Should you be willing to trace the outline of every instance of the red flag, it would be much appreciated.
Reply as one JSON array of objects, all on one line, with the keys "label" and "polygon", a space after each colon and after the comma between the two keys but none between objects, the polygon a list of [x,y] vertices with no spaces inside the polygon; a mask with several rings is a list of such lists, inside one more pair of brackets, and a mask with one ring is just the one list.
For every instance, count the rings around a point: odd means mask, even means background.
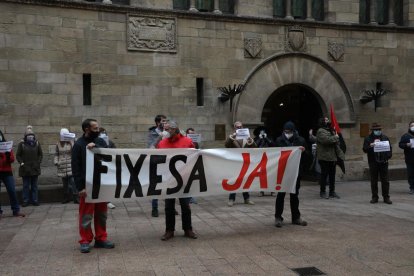
[{"label": "red flag", "polygon": [[333,128],[338,134],[341,133],[341,132],[338,122],[337,122],[333,107],[332,103],[330,106],[330,110],[331,124]]}]

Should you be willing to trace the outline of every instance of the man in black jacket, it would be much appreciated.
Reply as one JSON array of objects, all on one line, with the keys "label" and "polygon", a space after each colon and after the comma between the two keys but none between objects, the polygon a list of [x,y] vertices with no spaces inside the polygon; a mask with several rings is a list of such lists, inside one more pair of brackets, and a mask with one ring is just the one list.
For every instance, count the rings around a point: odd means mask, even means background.
[{"label": "man in black jacket", "polygon": [[105,141],[99,137],[99,126],[97,121],[93,119],[85,119],[82,124],[83,136],[78,139],[73,146],[72,155],[72,172],[76,186],[79,192],[80,203],[79,206],[79,230],[81,238],[79,241],[80,245],[80,249],[82,253],[90,253],[90,248],[89,244],[93,241],[94,236],[91,228],[92,220],[94,220],[95,236],[94,248],[114,248],[114,244],[107,240],[106,224],[107,214],[107,202],[91,203],[86,203],[85,199],[87,195],[85,186],[86,172],[86,148],[90,149],[97,147],[106,148],[107,146]]},{"label": "man in black jacket", "polygon": [[[282,135],[277,138],[275,143],[276,147],[285,147],[298,146],[302,151],[302,155],[301,157],[299,171],[296,183],[296,192],[290,194],[290,202],[292,218],[292,224],[306,226],[307,222],[301,219],[301,215],[299,209],[299,200],[298,195],[299,193],[301,176],[304,168],[304,162],[306,150],[307,145],[305,139],[298,134],[295,127],[294,122],[289,121],[284,124],[283,131]],[[282,227],[283,221],[284,200],[286,193],[279,192],[277,195],[275,207],[275,226],[279,228]]]},{"label": "man in black jacket", "polygon": [[383,141],[387,141],[390,142],[388,137],[382,134],[382,128],[378,123],[373,123],[371,129],[371,134],[365,138],[363,146],[363,151],[367,153],[368,161],[370,172],[371,184],[372,198],[370,202],[374,204],[378,202],[378,173],[380,177],[382,189],[382,194],[384,202],[388,204],[392,204],[389,194],[389,186],[388,165],[388,161],[392,156],[392,152],[391,143],[388,151],[381,151],[375,150],[375,146],[379,144],[376,143]]},{"label": "man in black jacket", "polygon": [[414,121],[409,122],[409,128],[407,133],[404,134],[401,138],[399,143],[399,147],[404,150],[405,161],[407,169],[407,173],[410,191],[409,192],[410,194],[414,194],[414,147],[413,143],[414,137]]}]

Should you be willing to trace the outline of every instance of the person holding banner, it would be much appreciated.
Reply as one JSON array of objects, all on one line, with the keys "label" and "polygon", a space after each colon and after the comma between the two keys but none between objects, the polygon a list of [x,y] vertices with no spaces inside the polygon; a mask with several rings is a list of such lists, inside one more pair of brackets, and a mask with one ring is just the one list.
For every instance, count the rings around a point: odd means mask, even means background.
[{"label": "person holding banner", "polygon": [[[163,135],[165,138],[158,143],[157,148],[161,149],[176,148],[193,148],[195,147],[191,139],[182,135],[179,129],[178,124],[174,121],[168,120],[164,125]],[[175,225],[175,198],[169,198],[165,200],[165,213],[166,229],[165,233],[160,240],[166,241],[171,239],[174,237]],[[193,239],[197,239],[197,235],[193,232],[191,219],[190,198],[179,198],[181,209],[182,227],[184,231],[184,236]]]},{"label": "person holding banner", "polygon": [[[248,128],[243,128],[243,123],[237,120],[234,124],[234,133],[229,135],[229,136],[225,142],[225,148],[256,148],[257,146],[254,141],[250,136]],[[250,195],[247,191],[242,193],[244,200],[244,204],[254,205],[255,203],[250,200]],[[229,196],[228,206],[231,207],[235,204],[236,193],[231,193]]]},{"label": "person holding banner", "polygon": [[[307,145],[305,139],[298,134],[295,126],[293,122],[289,121],[284,124],[283,131],[282,135],[277,138],[275,143],[276,147],[287,147],[298,146],[302,152],[301,156],[298,176],[296,182],[296,193],[290,193],[290,203],[292,219],[292,224],[297,225],[306,226],[307,222],[301,219],[301,215],[299,209],[299,200],[298,196],[300,187],[301,176],[304,170],[304,165],[306,157],[307,151],[306,152]],[[279,228],[282,227],[283,222],[283,218],[282,216],[284,208],[284,201],[286,193],[280,191],[277,195],[275,207],[275,226]]]},{"label": "person holding banner", "polygon": [[[101,127],[99,129],[99,138],[103,139],[109,148],[116,148],[116,147],[112,140],[110,140],[105,128]],[[108,208],[113,209],[117,208],[116,207],[112,202],[108,202],[107,204]]]},{"label": "person holding banner", "polygon": [[[319,120],[320,129],[318,129],[316,137],[317,137],[316,155],[321,168],[321,176],[319,181],[320,185],[320,197],[328,199],[331,198],[340,198],[338,194],[335,191],[335,185],[336,165],[338,160],[344,160],[345,156],[343,152],[339,146],[340,141],[339,136],[336,132],[332,126],[330,121],[328,117],[324,117]],[[326,186],[328,176],[329,178],[329,194],[326,194]]]},{"label": "person holding banner", "polygon": [[[12,211],[14,217],[25,217],[25,214],[21,213],[15,190],[15,181],[13,176],[12,167],[11,165],[15,160],[12,148],[12,141],[8,141],[11,143],[5,143],[7,142],[1,130],[0,131],[0,145],[6,145],[0,148],[0,189],[2,181],[5,186],[9,197],[10,204]],[[4,211],[1,208],[1,204],[0,203],[0,220]]]},{"label": "person holding banner", "polygon": [[414,121],[409,122],[409,128],[407,133],[404,134],[401,138],[399,143],[399,147],[404,150],[405,161],[407,170],[407,173],[409,185],[409,192],[410,194],[414,194]]},{"label": "person holding banner", "polygon": [[23,200],[22,207],[27,207],[30,203],[34,206],[39,206],[38,199],[38,177],[41,173],[40,165],[42,161],[43,155],[41,146],[31,128],[27,128],[25,133],[24,138],[18,145],[16,156],[16,158],[20,165],[19,170],[19,176],[21,176],[23,180]]},{"label": "person holding banner", "polygon": [[[152,148],[152,149],[156,148],[158,144],[161,140],[163,136],[162,137],[164,123],[165,123],[167,119],[165,115],[159,114],[154,118],[155,124],[155,126],[153,126],[148,129],[147,146],[148,148]],[[151,212],[152,217],[157,217],[159,216],[158,207],[158,199],[152,199],[151,204],[152,202],[152,214]]]},{"label": "person holding banner", "polygon": [[72,174],[71,160],[73,144],[75,139],[75,133],[70,133],[68,129],[62,128],[60,131],[60,141],[56,145],[55,153],[54,158],[54,163],[57,168],[57,175],[62,179],[63,187],[63,199],[62,204],[65,204],[73,200],[75,204],[79,203],[78,197],[78,193]]},{"label": "person holding banner", "polygon": [[79,225],[80,241],[79,239],[81,253],[90,253],[90,244],[94,237],[91,226],[92,220],[94,221],[95,237],[94,248],[103,248],[110,249],[115,247],[114,243],[107,240],[106,224],[107,216],[107,202],[91,203],[86,203],[85,199],[87,195],[85,186],[86,172],[86,150],[96,147],[107,148],[105,141],[99,137],[99,127],[98,122],[94,119],[85,119],[82,124],[83,136],[78,139],[73,146],[72,155],[72,171],[76,186],[79,192],[80,201],[79,208]]},{"label": "person holding banner", "polygon": [[380,175],[382,194],[384,203],[388,204],[392,204],[389,194],[388,160],[392,157],[392,148],[388,137],[383,134],[381,124],[373,123],[371,127],[371,134],[364,139],[363,148],[363,152],[367,154],[370,173],[371,183],[372,198],[370,202],[373,204],[378,203],[378,174]]}]

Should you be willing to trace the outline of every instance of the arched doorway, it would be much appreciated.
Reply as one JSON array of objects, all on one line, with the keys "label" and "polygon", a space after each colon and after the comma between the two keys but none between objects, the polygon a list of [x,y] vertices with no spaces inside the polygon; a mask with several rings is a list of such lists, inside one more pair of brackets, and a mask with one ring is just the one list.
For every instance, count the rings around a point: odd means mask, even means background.
[{"label": "arched doorway", "polygon": [[[284,95],[289,98],[290,93],[282,89],[296,89],[309,92],[304,95],[313,95],[316,99],[320,106],[321,112],[326,115],[330,105],[334,107],[337,120],[341,124],[351,125],[355,123],[355,115],[352,97],[340,75],[325,61],[315,56],[304,53],[283,53],[271,56],[260,63],[248,73],[244,81],[245,87],[244,91],[237,96],[233,112],[233,122],[238,120],[253,128],[260,125],[266,124],[262,117],[262,111],[266,111],[265,105],[273,101],[270,98]],[[305,116],[309,115],[303,112],[303,108],[298,112]]]},{"label": "arched doorway", "polygon": [[311,88],[302,84],[289,84],[280,87],[270,95],[263,108],[261,120],[269,131],[271,136],[275,138],[280,135],[285,122],[290,121],[294,122],[300,135],[306,139],[308,139],[308,133],[309,129],[316,129],[318,120],[326,111],[322,109],[322,101],[316,92]]}]

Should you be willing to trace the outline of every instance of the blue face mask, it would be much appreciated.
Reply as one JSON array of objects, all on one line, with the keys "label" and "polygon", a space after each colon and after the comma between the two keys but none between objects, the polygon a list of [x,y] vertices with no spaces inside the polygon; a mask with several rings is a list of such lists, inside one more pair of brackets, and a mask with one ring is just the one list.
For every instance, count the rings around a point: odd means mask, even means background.
[{"label": "blue face mask", "polygon": [[373,132],[375,136],[380,136],[382,133],[382,131],[380,130],[374,130]]}]

